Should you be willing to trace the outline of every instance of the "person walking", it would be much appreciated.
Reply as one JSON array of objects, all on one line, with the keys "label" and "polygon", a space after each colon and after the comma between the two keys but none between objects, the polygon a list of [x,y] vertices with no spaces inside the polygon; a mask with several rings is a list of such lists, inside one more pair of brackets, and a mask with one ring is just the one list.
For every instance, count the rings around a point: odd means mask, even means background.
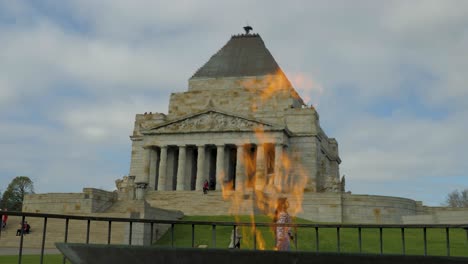
[{"label": "person walking", "polygon": [[[290,240],[294,239],[291,233],[291,226],[277,226],[275,234],[276,246],[276,250],[281,251],[290,251]],[[276,217],[276,224],[291,224],[292,222],[291,218],[287,211],[289,204],[286,198],[279,198],[277,202]]]},{"label": "person walking", "polygon": [[228,247],[228,248],[233,249],[240,249],[240,242],[242,237],[239,233],[239,229],[237,226],[232,230],[231,234],[231,238],[230,243]]}]

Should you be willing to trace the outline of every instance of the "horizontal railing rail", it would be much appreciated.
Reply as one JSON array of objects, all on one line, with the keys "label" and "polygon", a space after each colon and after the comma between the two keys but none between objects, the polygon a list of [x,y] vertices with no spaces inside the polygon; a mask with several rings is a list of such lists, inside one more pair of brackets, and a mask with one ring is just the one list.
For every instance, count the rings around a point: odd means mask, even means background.
[{"label": "horizontal railing rail", "polygon": [[[163,224],[170,225],[171,246],[175,247],[175,238],[174,231],[176,225],[187,225],[191,226],[191,247],[195,247],[195,226],[211,226],[212,234],[212,245],[216,245],[216,228],[219,226],[228,226],[233,228],[233,233],[237,227],[251,227],[253,231],[253,249],[257,251],[257,232],[258,228],[265,227],[274,228],[280,226],[286,226],[291,227],[294,233],[294,245],[297,250],[298,236],[297,229],[304,228],[309,228],[315,232],[314,238],[315,252],[320,252],[320,229],[336,229],[336,252],[342,253],[342,229],[357,229],[357,237],[358,249],[356,253],[363,253],[363,229],[378,229],[379,233],[379,254],[384,256],[384,237],[383,230],[388,229],[399,229],[401,241],[401,255],[406,255],[407,246],[407,240],[405,237],[405,231],[409,229],[421,229],[423,234],[423,240],[424,256],[428,256],[427,233],[428,229],[445,229],[445,246],[446,256],[451,256],[450,230],[455,229],[464,229],[466,233],[466,249],[468,252],[468,224],[364,224],[310,224],[298,223],[286,224],[264,223],[217,221],[201,221],[146,219],[113,217],[73,215],[21,212],[8,211],[7,215],[21,217],[21,225],[24,225],[26,218],[43,218],[43,224],[40,263],[43,263],[44,254],[44,250],[46,239],[48,219],[65,219],[65,226],[63,242],[67,244],[70,226],[70,220],[81,220],[86,222],[86,238],[85,243],[89,243],[90,239],[90,230],[91,222],[107,222],[107,244],[111,244],[112,228],[112,223],[129,223],[128,236],[128,244],[132,245],[132,237],[134,224],[150,224],[150,237],[149,241],[153,241],[154,224]],[[24,233],[22,230],[18,250],[18,263],[22,263]],[[0,227],[0,241],[2,238],[2,231]],[[0,211],[0,220],[2,214],[6,212]],[[65,257],[62,262],[65,263]]]}]

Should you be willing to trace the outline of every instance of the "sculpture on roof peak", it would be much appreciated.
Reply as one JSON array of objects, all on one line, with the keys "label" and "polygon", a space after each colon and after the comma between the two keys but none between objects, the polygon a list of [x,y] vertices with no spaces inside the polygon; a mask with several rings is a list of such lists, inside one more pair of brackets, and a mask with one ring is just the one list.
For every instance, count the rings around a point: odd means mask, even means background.
[{"label": "sculpture on roof peak", "polygon": [[247,36],[251,30],[252,30],[254,29],[250,26],[248,25],[244,27],[243,27],[246,33]]}]

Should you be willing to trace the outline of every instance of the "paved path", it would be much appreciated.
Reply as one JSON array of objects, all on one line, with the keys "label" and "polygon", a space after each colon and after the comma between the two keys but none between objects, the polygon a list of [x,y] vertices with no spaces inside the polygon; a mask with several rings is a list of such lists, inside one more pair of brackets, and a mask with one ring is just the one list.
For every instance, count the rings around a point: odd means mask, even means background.
[{"label": "paved path", "polygon": [[[0,248],[0,255],[18,255],[19,253],[19,249],[17,248]],[[23,248],[23,250],[22,254],[25,255],[40,255],[41,253],[41,249],[35,248]],[[55,248],[46,248],[48,249],[44,249],[44,254],[61,254],[59,250]]]}]

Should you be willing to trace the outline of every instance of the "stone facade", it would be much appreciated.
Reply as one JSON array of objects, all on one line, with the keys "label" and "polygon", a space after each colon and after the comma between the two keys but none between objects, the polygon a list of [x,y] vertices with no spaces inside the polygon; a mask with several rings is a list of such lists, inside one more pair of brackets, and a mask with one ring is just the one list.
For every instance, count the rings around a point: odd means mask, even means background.
[{"label": "stone facade", "polygon": [[340,192],[338,143],[335,139],[327,137],[319,123],[319,115],[315,109],[304,104],[302,100],[264,45],[259,35],[249,35],[232,36],[230,41],[190,78],[188,91],[171,94],[168,114],[158,113],[137,114],[132,139],[132,149],[130,175],[135,176],[135,182],[148,184],[148,190],[175,191],[200,190],[204,181],[209,180],[212,189],[220,191],[224,189],[245,190],[250,188],[263,189],[270,185],[284,194],[291,190],[293,185],[298,183],[299,179],[306,178],[302,186],[303,190],[311,192]]}]

